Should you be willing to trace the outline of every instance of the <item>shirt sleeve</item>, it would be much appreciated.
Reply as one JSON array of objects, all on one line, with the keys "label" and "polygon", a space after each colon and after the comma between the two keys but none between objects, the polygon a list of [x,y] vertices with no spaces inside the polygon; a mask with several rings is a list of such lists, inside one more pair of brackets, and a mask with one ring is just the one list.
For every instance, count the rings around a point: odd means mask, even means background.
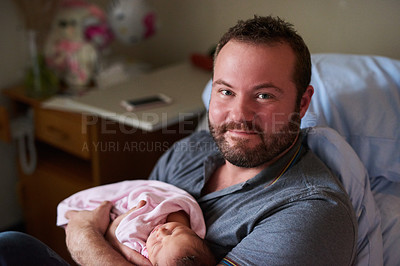
[{"label": "shirt sleeve", "polygon": [[221,264],[228,265],[352,265],[355,256],[355,252],[357,233],[357,226],[353,221],[351,214],[345,206],[340,201],[314,200],[303,200],[291,203],[283,207],[274,214],[269,215],[255,226],[253,231],[240,242],[237,246],[233,248],[221,262]]},{"label": "shirt sleeve", "polygon": [[[177,142],[161,156],[149,177],[150,180],[155,180],[172,183],[177,186],[177,176],[181,175],[187,171],[189,167],[193,167],[193,163],[197,162],[201,164],[208,153],[209,153],[208,148],[212,147],[209,142],[210,134],[205,132],[197,132]],[[202,148],[202,145],[206,145],[206,148]]]},{"label": "shirt sleeve", "polygon": [[149,180],[156,180],[164,182],[167,182],[167,178],[171,160],[173,156],[175,161],[179,159],[174,157],[176,157],[174,150],[175,151],[176,144],[175,144],[160,157],[152,171],[149,177]]}]

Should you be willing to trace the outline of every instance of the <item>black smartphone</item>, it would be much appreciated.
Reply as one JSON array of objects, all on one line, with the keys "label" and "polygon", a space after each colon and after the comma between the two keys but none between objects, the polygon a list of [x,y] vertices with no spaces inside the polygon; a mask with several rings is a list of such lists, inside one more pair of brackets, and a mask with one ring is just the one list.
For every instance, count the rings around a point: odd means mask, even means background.
[{"label": "black smartphone", "polygon": [[123,100],[121,101],[121,105],[128,111],[133,111],[138,109],[155,107],[157,106],[164,105],[168,104],[172,102],[171,98],[163,94],[159,93],[160,94],[157,94],[141,98],[127,100]]}]

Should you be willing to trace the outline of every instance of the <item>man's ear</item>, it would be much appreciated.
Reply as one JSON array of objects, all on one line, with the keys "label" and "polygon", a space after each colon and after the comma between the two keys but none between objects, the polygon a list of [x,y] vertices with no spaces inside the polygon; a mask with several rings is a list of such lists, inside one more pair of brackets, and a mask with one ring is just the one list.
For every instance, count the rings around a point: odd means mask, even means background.
[{"label": "man's ear", "polygon": [[310,104],[311,100],[312,97],[314,92],[314,89],[310,84],[306,89],[303,95],[302,96],[300,104],[300,118],[303,118]]}]

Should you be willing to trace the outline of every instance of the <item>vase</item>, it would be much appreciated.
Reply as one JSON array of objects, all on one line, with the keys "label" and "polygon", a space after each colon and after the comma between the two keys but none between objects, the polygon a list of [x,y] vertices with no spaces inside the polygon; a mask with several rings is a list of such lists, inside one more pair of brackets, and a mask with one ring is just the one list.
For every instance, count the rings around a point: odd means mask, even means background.
[{"label": "vase", "polygon": [[59,89],[59,81],[57,77],[53,71],[47,67],[43,54],[38,47],[37,32],[34,30],[28,30],[27,37],[28,35],[28,41],[29,63],[25,78],[25,87],[27,96],[34,98],[47,98],[55,94]]}]

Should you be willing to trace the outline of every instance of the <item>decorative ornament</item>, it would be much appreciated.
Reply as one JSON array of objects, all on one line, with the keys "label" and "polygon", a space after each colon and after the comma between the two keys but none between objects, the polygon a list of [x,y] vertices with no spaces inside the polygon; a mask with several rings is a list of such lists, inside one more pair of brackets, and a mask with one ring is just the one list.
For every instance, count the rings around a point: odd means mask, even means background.
[{"label": "decorative ornament", "polygon": [[155,13],[146,0],[111,0],[110,8],[108,15],[110,25],[117,39],[123,43],[128,44],[135,44],[154,35],[156,31],[156,18]]}]

